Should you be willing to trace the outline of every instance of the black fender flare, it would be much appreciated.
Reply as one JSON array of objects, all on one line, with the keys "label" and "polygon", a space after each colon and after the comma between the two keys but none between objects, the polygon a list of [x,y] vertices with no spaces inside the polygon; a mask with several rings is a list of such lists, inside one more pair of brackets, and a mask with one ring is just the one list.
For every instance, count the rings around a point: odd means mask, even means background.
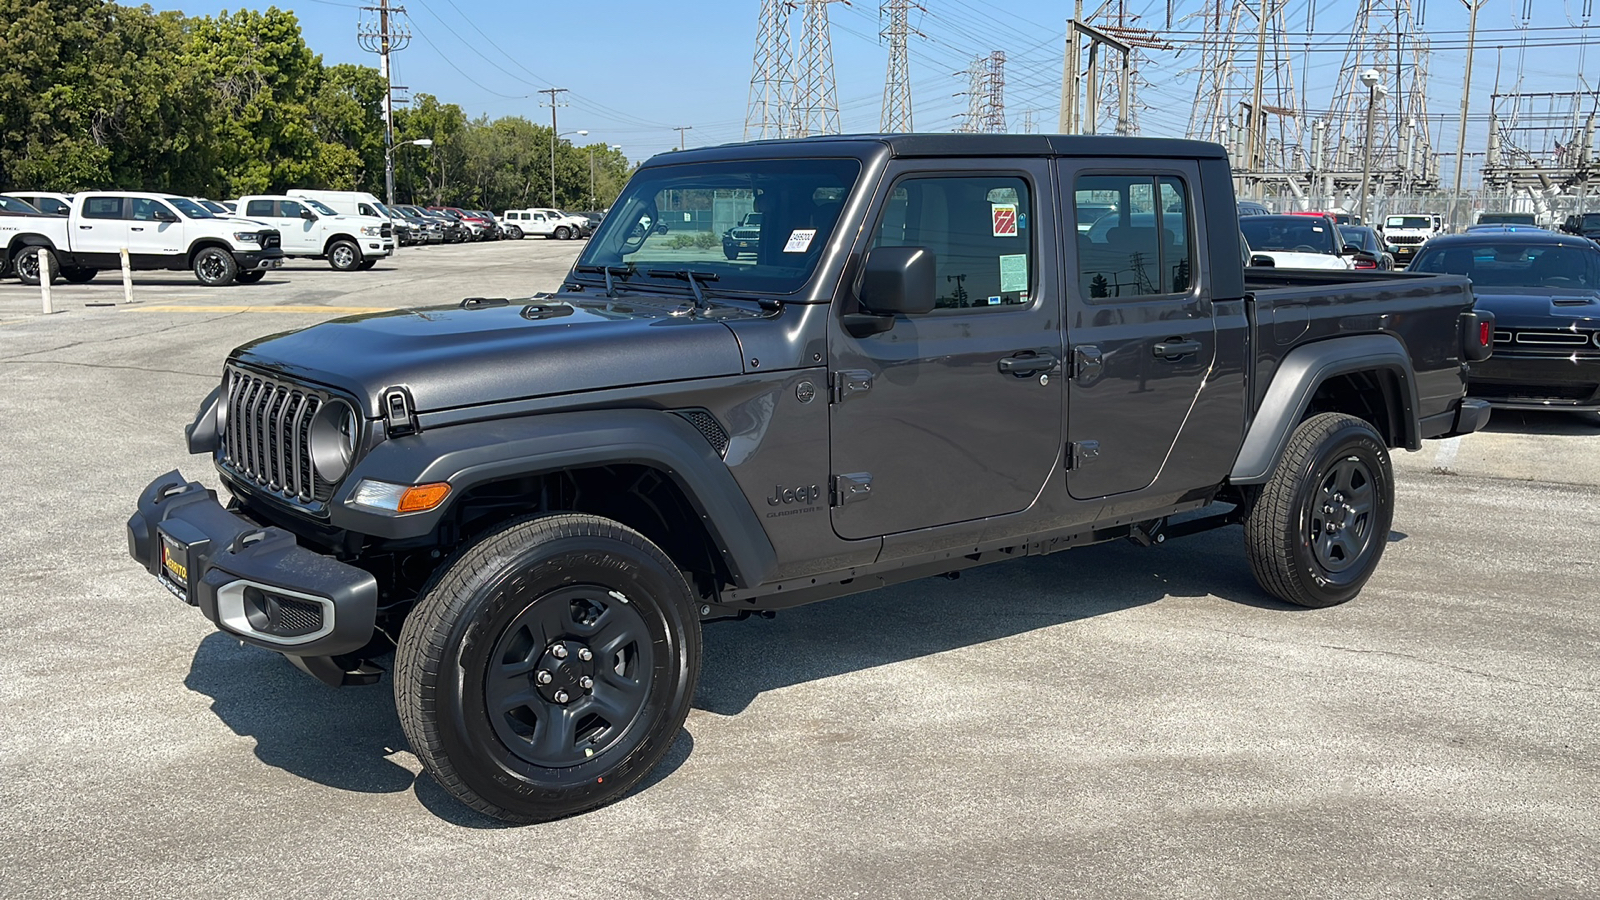
[{"label": "black fender flare", "polygon": [[[360,460],[329,502],[330,524],[355,532],[394,540],[427,536],[448,513],[454,500],[475,486],[502,479],[612,464],[642,464],[656,469],[676,484],[700,517],[735,585],[750,588],[763,582],[776,565],[776,554],[757,516],[726,464],[691,423],[672,413],[641,408],[554,413],[449,426],[383,441]],[[363,478],[399,484],[450,483],[450,501],[429,512],[396,516],[364,511],[348,502]]]},{"label": "black fender flare", "polygon": [[193,268],[195,256],[202,250],[213,246],[223,250],[236,258],[236,253],[233,247],[224,239],[213,236],[198,237],[191,243],[185,252],[184,258],[186,262],[186,268]]},{"label": "black fender flare", "polygon": [[1331,377],[1364,372],[1387,372],[1398,381],[1405,446],[1413,450],[1420,447],[1421,435],[1417,412],[1419,404],[1411,359],[1404,345],[1396,337],[1386,334],[1370,334],[1333,338],[1297,347],[1286,355],[1274,373],[1260,407],[1250,425],[1229,478],[1232,484],[1259,484],[1267,481],[1286,449],[1292,433],[1302,420],[1317,389]]}]

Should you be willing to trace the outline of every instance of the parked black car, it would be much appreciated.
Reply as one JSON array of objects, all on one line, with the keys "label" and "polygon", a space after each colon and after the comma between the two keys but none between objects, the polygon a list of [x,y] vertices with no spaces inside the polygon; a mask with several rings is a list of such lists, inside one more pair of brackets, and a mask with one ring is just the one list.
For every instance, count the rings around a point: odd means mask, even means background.
[{"label": "parked black car", "polygon": [[1344,246],[1353,246],[1368,256],[1356,256],[1353,261],[1356,270],[1369,270],[1390,271],[1395,268],[1395,257],[1387,251],[1384,243],[1375,230],[1371,226],[1341,225],[1336,227],[1342,238]]},{"label": "parked black car", "polygon": [[[168,590],[236,638],[283,654],[330,685],[372,683],[392,647],[396,705],[409,746],[441,787],[480,812],[524,823],[581,813],[637,787],[679,737],[701,670],[701,625],[1123,537],[1151,547],[1174,535],[1243,524],[1241,548],[1265,593],[1302,606],[1331,607],[1359,593],[1388,546],[1395,494],[1389,451],[1481,428],[1489,407],[1464,398],[1466,362],[1488,354],[1467,280],[1458,276],[1244,269],[1227,153],[1218,144],[1119,137],[926,134],[816,138],[668,152],[638,169],[558,291],[521,300],[473,297],[452,305],[349,317],[236,348],[186,434],[190,452],[206,456],[230,501],[170,470],[143,489],[127,528],[130,553]],[[662,205],[700,202],[708,215],[718,191],[762,197],[765,240],[733,261],[718,243],[658,234]],[[1083,236],[1063,196],[1114,200],[1115,226]],[[1002,690],[961,681],[950,691]]]},{"label": "parked black car", "polygon": [[1600,248],[1587,239],[1546,231],[1526,230],[1439,236],[1428,242],[1409,270],[1470,276],[1479,307],[1495,314],[1493,358],[1471,364],[1469,394],[1504,408],[1600,411]]},{"label": "parked black car", "polygon": [[1559,230],[1568,234],[1584,237],[1600,243],[1600,213],[1586,213],[1567,216]]}]

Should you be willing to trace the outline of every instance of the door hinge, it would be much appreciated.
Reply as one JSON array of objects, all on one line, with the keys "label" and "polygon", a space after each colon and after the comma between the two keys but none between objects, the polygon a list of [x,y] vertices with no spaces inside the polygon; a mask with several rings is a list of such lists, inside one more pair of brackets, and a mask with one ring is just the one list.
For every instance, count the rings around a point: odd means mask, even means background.
[{"label": "door hinge", "polygon": [[864,370],[842,370],[830,373],[830,382],[831,402],[836,404],[870,391],[875,378],[871,372]]},{"label": "door hinge", "polygon": [[1082,468],[1089,463],[1097,459],[1100,453],[1100,446],[1098,441],[1091,441],[1069,442],[1066,449],[1067,471],[1074,471]]},{"label": "door hinge", "polygon": [[872,475],[864,472],[839,475],[834,476],[831,493],[830,506],[841,507],[853,502],[870,498]]}]

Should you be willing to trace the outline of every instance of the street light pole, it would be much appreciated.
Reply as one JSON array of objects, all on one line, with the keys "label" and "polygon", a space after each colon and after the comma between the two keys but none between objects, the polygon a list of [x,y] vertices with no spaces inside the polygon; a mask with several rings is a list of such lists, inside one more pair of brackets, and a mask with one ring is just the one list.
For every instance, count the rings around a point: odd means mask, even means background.
[{"label": "street light pole", "polygon": [[1454,186],[1449,207],[1449,223],[1451,228],[1455,228],[1455,219],[1462,188],[1465,163],[1465,132],[1467,124],[1472,73],[1477,16],[1480,9],[1488,0],[1461,0],[1470,10],[1468,35],[1466,49],[1466,65],[1464,83],[1462,94]]},{"label": "street light pole", "polygon": [[434,142],[431,138],[420,138],[394,144],[385,150],[385,167],[387,175],[387,188],[386,204],[392,206],[394,202],[394,192],[393,177],[394,169],[392,157],[395,151],[406,145],[414,145],[425,148],[433,146]]},{"label": "street light pole", "polygon": [[1366,120],[1365,147],[1361,184],[1358,200],[1358,211],[1357,215],[1364,225],[1366,220],[1372,154],[1375,105],[1380,94],[1386,94],[1386,89],[1380,84],[1381,74],[1375,69],[1369,69],[1360,74],[1360,82],[1369,89],[1369,101]]}]

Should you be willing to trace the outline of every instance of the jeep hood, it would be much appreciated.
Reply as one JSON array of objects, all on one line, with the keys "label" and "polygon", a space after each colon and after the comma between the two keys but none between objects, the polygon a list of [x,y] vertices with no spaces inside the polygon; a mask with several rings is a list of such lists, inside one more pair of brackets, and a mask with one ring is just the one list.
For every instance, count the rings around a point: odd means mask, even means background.
[{"label": "jeep hood", "polygon": [[417,308],[339,318],[299,331],[264,338],[234,350],[232,359],[283,378],[326,385],[360,398],[368,415],[378,415],[378,396],[389,387],[406,387],[418,413],[535,397],[735,374],[742,372],[742,355],[734,332],[715,317],[673,315],[674,302],[537,297],[503,306]]}]

